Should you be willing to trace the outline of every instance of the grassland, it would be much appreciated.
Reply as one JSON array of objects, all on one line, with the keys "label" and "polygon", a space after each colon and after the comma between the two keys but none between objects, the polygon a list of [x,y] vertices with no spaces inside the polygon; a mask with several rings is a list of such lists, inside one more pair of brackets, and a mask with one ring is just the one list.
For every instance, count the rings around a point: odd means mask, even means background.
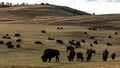
[{"label": "grassland", "polygon": [[[75,15],[59,9],[59,8],[48,6],[23,6],[19,7],[1,8],[0,9],[0,40],[6,41],[4,42],[12,41],[14,45],[19,44],[21,45],[21,48],[16,48],[8,49],[6,45],[0,45],[0,68],[120,68],[120,64],[119,66],[120,60],[120,34],[120,16],[119,14],[113,15],[108,15],[82,16]],[[81,43],[82,47],[75,50],[77,52],[82,52],[85,58],[86,58],[86,54],[85,53],[88,48],[90,48],[95,49],[97,53],[93,55],[92,60],[88,62],[87,63],[86,59],[82,62],[77,62],[76,60],[76,56],[73,62],[69,62],[67,59],[69,52],[66,52],[66,45],[70,45],[68,43],[68,41],[72,39],[79,41],[82,39],[86,39],[86,43]],[[60,63],[55,63],[55,58],[52,59],[51,63],[47,62],[45,63],[41,61],[41,57],[43,54],[44,49],[45,49],[48,48],[56,49],[60,50]],[[108,61],[104,62],[102,60],[102,53],[104,49],[108,49],[109,51],[109,56]],[[93,45],[93,47],[89,47],[91,42],[95,41],[90,39],[91,36],[95,36],[95,39],[99,41],[99,45]],[[15,42],[18,38],[14,37],[14,33],[19,33],[23,36],[19,37],[23,40],[20,44]],[[114,52],[118,55],[117,56],[114,62],[110,57],[110,54]],[[65,44],[63,45],[57,44],[55,40],[60,39],[63,40]],[[11,37],[11,39],[2,39],[2,36],[6,35],[8,33]],[[98,31],[88,30],[89,27],[93,27],[93,26],[98,28]],[[44,45],[38,45],[33,43],[38,40],[44,43],[42,44]],[[107,41],[113,44],[112,46],[106,46]],[[65,29],[61,30],[58,30],[57,27],[61,26]],[[51,37],[55,39],[54,41],[49,40],[46,38]],[[44,30],[48,33],[42,34],[40,30]],[[88,34],[84,36],[84,32],[88,32]],[[118,35],[115,35],[114,32],[118,32]],[[108,38],[108,36],[112,36],[112,39]],[[51,11],[51,13],[47,14],[49,11]],[[47,11],[44,14],[43,11]]]},{"label": "grassland", "polygon": [[[2,68],[30,68],[28,67],[35,68],[43,68],[41,67],[50,68],[71,68],[80,68],[78,67],[89,68],[109,68],[114,67],[114,68],[118,67],[119,68],[120,56],[119,58],[120,54],[119,51],[120,43],[119,41],[120,37],[119,35],[117,36],[114,35],[115,30],[103,30],[103,29],[96,31],[89,31],[88,28],[84,27],[72,26],[63,26],[64,28],[63,30],[59,30],[55,29],[58,27],[56,25],[36,24],[0,24],[0,35],[1,37],[6,34],[8,33],[12,38],[12,39],[5,40],[1,38],[1,40],[4,40],[5,42],[10,41],[12,41],[14,45],[18,44],[22,45],[21,46],[20,50],[19,48],[8,49],[6,45],[0,45],[0,65],[4,67]],[[68,62],[67,58],[68,52],[66,52],[66,45],[70,45],[68,43],[68,41],[72,39],[74,39],[80,41],[81,39],[85,39],[87,43],[81,43],[83,47],[76,49],[76,52],[80,52],[79,51],[83,52],[85,58],[87,56],[85,55],[86,49],[91,48],[96,50],[97,52],[97,54],[95,54],[90,62],[86,62],[86,60],[82,62],[77,62],[75,58],[74,61],[75,62]],[[60,63],[54,63],[55,59],[53,58],[51,63],[46,63],[42,62],[40,57],[43,55],[43,51],[47,48],[57,49],[60,50],[61,55],[60,56]],[[112,61],[109,54],[109,58],[107,62],[103,62],[102,59],[102,52],[104,49],[108,49],[110,52],[110,54],[114,52],[117,53],[117,57],[115,61]],[[92,47],[89,46],[89,44],[94,40],[90,40],[89,37],[91,36],[96,36],[96,39],[100,41],[99,45],[95,45]],[[56,41],[51,41],[47,39],[49,37],[53,37],[56,39],[62,39],[65,43],[65,45],[56,44]],[[23,36],[19,37],[23,39],[23,42],[21,43],[17,43],[14,41],[18,38],[14,37],[15,32],[16,33],[19,33]],[[43,42],[43,45],[39,45],[33,43],[36,41],[39,40]],[[108,42],[108,41],[113,43],[113,46],[106,46],[106,42]],[[41,31],[42,30],[46,30],[47,33],[46,34],[42,34]],[[110,34],[113,38],[114,39],[109,39],[108,37]],[[85,36],[84,33],[86,30],[88,33],[89,34]]]}]

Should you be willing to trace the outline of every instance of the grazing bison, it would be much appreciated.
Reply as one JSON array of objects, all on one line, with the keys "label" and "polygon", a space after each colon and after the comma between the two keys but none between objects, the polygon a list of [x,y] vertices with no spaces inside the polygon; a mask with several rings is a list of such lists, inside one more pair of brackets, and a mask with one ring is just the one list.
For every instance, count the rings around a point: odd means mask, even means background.
[{"label": "grazing bison", "polygon": [[92,54],[95,53],[96,53],[96,51],[91,49],[87,49],[86,53],[87,55],[87,59],[86,57],[87,61],[90,61],[92,57]]},{"label": "grazing bison", "polygon": [[62,44],[63,44],[63,41],[61,40],[56,40],[57,43]]},{"label": "grazing bison", "polygon": [[44,52],[43,56],[41,58],[43,62],[46,62],[48,59],[50,63],[51,59],[51,58],[56,57],[56,62],[59,62],[59,57],[60,53],[59,50],[51,49],[45,49]]},{"label": "grazing bison", "polygon": [[91,27],[87,29],[91,30],[97,30],[97,28],[93,27]]},{"label": "grazing bison", "polygon": [[49,36],[48,40],[54,40],[54,38],[50,38]]},{"label": "grazing bison", "polygon": [[92,52],[90,50],[87,54],[87,59],[86,57],[87,61],[90,61],[92,57]]},{"label": "grazing bison", "polygon": [[75,55],[75,51],[73,50],[71,50],[69,54],[69,56],[67,56],[67,57],[69,61],[73,61]]},{"label": "grazing bison", "polygon": [[92,43],[97,44],[98,44],[98,41],[96,40]]},{"label": "grazing bison", "polygon": [[82,62],[84,58],[83,59],[83,54],[80,52],[79,52],[75,55],[77,55],[77,61],[81,60]]},{"label": "grazing bison", "polygon": [[118,32],[115,32],[115,35],[118,35]]},{"label": "grazing bison", "polygon": [[108,42],[106,45],[108,46],[112,46],[112,44]]},{"label": "grazing bison", "polygon": [[15,37],[20,37],[22,35],[18,33],[17,34],[16,32]]},{"label": "grazing bison", "polygon": [[75,49],[73,48],[75,47],[70,46],[68,46],[66,47],[67,53],[70,49],[70,51]]},{"label": "grazing bison", "polygon": [[4,41],[0,41],[0,44],[4,44]]},{"label": "grazing bison", "polygon": [[6,45],[12,45],[12,42],[7,42]]},{"label": "grazing bison", "polygon": [[18,44],[17,43],[16,48],[20,48],[20,45]]},{"label": "grazing bison", "polygon": [[57,27],[57,29],[63,29],[63,27]]},{"label": "grazing bison", "polygon": [[113,53],[111,55],[112,60],[115,60],[116,55],[117,54]]},{"label": "grazing bison", "polygon": [[22,42],[22,39],[17,39],[16,42]]},{"label": "grazing bison", "polygon": [[42,30],[41,33],[46,33],[46,31],[44,30]]},{"label": "grazing bison", "polygon": [[90,39],[94,39],[94,36],[91,36]]},{"label": "grazing bison", "polygon": [[76,45],[76,48],[81,47],[80,41],[77,41],[75,45]]},{"label": "grazing bison", "polygon": [[8,45],[7,48],[14,48],[14,45]]},{"label": "grazing bison", "polygon": [[6,36],[1,37],[4,39],[5,39],[8,37]]},{"label": "grazing bison", "polygon": [[44,44],[40,41],[36,41],[33,43],[38,44]]},{"label": "grazing bison", "polygon": [[81,42],[85,43],[86,41],[83,39],[81,39]]},{"label": "grazing bison", "polygon": [[75,45],[74,40],[70,40],[69,43],[71,45]]},{"label": "grazing bison", "polygon": [[89,34],[86,32],[84,32],[84,34]]},{"label": "grazing bison", "polygon": [[90,44],[91,48],[93,45],[94,44]]},{"label": "grazing bison", "polygon": [[108,38],[112,38],[112,36],[108,36]]},{"label": "grazing bison", "polygon": [[106,48],[103,52],[103,59],[102,57],[103,61],[107,61],[109,52]]},{"label": "grazing bison", "polygon": [[95,53],[96,53],[96,51],[91,49],[87,49],[86,54],[90,53],[88,52]]}]

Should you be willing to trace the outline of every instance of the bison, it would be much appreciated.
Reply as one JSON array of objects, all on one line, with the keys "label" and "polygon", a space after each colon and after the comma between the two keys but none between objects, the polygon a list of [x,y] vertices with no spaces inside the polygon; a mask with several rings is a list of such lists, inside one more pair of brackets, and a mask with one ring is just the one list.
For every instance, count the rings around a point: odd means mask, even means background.
[{"label": "bison", "polygon": [[44,30],[42,30],[41,33],[46,33],[46,31]]},{"label": "bison", "polygon": [[75,55],[75,51],[73,50],[71,50],[69,54],[69,56],[67,56],[67,57],[69,61],[73,61]]},{"label": "bison", "polygon": [[22,35],[18,33],[17,34],[16,32],[15,37],[20,37]]},{"label": "bison", "polygon": [[51,58],[56,57],[56,62],[59,62],[59,57],[60,53],[59,50],[51,49],[45,49],[44,52],[43,56],[41,58],[43,62],[47,62],[48,59],[50,63],[51,62]]},{"label": "bison", "polygon": [[63,44],[63,41],[61,40],[56,40],[57,43],[62,44]]},{"label": "bison", "polygon": [[69,43],[71,45],[75,45],[74,40],[70,40]]},{"label": "bison", "polygon": [[98,41],[96,40],[92,43],[97,44],[98,44]]},{"label": "bison", "polygon": [[75,55],[77,55],[77,62],[79,60],[83,61],[84,57],[83,59],[83,54],[80,52],[79,52]]},{"label": "bison", "polygon": [[4,44],[4,41],[0,41],[0,44]]},{"label": "bison", "polygon": [[92,52],[90,50],[87,54],[87,59],[86,57],[87,61],[90,61],[92,57]]},{"label": "bison", "polygon": [[44,44],[40,41],[36,41],[33,43],[38,44],[42,44],[40,45]]},{"label": "bison", "polygon": [[103,52],[103,58],[102,56],[103,61],[107,61],[109,52],[106,48]]},{"label": "bison", "polygon": [[77,41],[75,45],[76,45],[76,48],[81,47],[80,41]]},{"label": "bison", "polygon": [[112,60],[115,60],[116,55],[117,54],[113,53],[111,55]]},{"label": "bison", "polygon": [[67,46],[66,49],[67,51],[72,50],[74,50],[74,47],[70,46]]},{"label": "bison", "polygon": [[22,39],[17,39],[16,42],[22,42]]},{"label": "bison", "polygon": [[18,44],[17,43],[16,48],[20,48],[20,45]]},{"label": "bison", "polygon": [[95,53],[96,53],[96,51],[91,49],[87,49],[86,53],[87,55],[87,59],[86,57],[87,61],[90,61],[92,57],[92,54]]}]

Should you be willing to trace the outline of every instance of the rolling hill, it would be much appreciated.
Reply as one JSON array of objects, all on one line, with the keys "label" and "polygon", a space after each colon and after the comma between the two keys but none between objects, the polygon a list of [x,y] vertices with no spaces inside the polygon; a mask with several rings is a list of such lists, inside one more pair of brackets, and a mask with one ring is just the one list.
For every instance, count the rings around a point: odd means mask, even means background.
[{"label": "rolling hill", "polygon": [[[87,12],[83,12],[67,7],[63,6],[45,5],[28,5],[26,6],[17,6],[5,8],[0,8],[0,68],[120,68],[120,41],[119,43],[120,37],[120,14],[116,14],[110,15],[112,14],[106,15],[91,15],[87,14],[84,15],[78,14],[78,12],[85,14]],[[55,58],[52,59],[50,63],[48,62],[42,62],[41,57],[43,54],[45,49],[48,49],[46,48],[52,49],[56,49],[60,51],[60,63],[55,63]],[[69,50],[67,53],[66,49],[66,46],[73,46],[75,49],[76,53],[78,52],[82,52],[85,59],[82,61],[77,61],[76,55],[73,62],[69,62],[67,58],[68,54],[69,56]],[[92,57],[91,61],[87,62],[86,57],[87,57],[86,52],[87,49],[91,49],[95,50],[96,53],[92,55]],[[102,54],[104,49],[105,49],[109,50],[109,54],[108,59],[105,63],[102,59]],[[75,43],[80,40],[81,46],[82,47],[77,48],[69,43],[70,40],[74,40],[74,44]],[[114,61],[110,58],[112,53],[116,53],[116,58]],[[91,30],[87,29],[90,27],[94,27],[101,28],[103,29]],[[10,49],[6,43],[11,42],[12,42],[12,46]],[[62,40],[65,44],[61,44],[57,43],[57,40]],[[37,44],[34,42],[39,41],[43,43],[44,44]],[[18,37],[14,36],[17,32],[17,35],[19,32],[20,36]],[[21,42],[17,42],[18,38],[19,39],[23,40]],[[98,40],[98,44],[95,44],[94,41]],[[55,40],[49,40],[49,38],[53,38]],[[77,13],[72,12],[74,11],[73,10],[77,11]],[[21,45],[18,49],[17,45]],[[41,32],[45,30],[45,33]],[[83,40],[85,41],[83,43],[82,39]],[[110,44],[112,45],[108,45],[108,43]],[[89,44],[93,44],[92,46]]]},{"label": "rolling hill", "polygon": [[109,29],[107,28],[116,29],[120,29],[120,14],[116,14],[102,15],[90,15],[89,13],[77,10],[66,6],[50,5],[28,5],[26,6],[18,6],[6,8],[0,8],[0,23],[26,23],[24,24],[30,23],[34,23],[32,24],[36,23],[37,24],[41,23],[45,24],[60,25],[73,25],[77,26],[75,25],[84,26],[92,26],[102,28]]}]

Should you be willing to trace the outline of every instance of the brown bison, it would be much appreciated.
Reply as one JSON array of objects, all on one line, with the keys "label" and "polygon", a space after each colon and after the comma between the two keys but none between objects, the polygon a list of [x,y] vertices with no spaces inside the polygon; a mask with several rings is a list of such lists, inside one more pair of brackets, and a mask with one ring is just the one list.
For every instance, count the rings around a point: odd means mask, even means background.
[{"label": "brown bison", "polygon": [[69,61],[73,61],[75,55],[75,51],[73,50],[71,50],[69,54],[69,56],[67,56],[67,57]]},{"label": "brown bison", "polygon": [[112,60],[115,60],[116,55],[117,54],[113,53],[111,55]]},{"label": "brown bison", "polygon": [[80,52],[79,52],[75,55],[77,55],[77,61],[81,60],[82,62],[84,58],[83,59],[83,54]]},{"label": "brown bison", "polygon": [[45,49],[44,52],[43,56],[41,58],[43,62],[47,62],[48,59],[50,63],[51,62],[51,58],[56,57],[56,62],[59,62],[59,57],[60,53],[59,50],[51,49]]},{"label": "brown bison", "polygon": [[103,61],[107,61],[109,52],[106,48],[103,52]]},{"label": "brown bison", "polygon": [[74,47],[70,46],[67,46],[66,49],[66,51],[73,50],[74,50]]}]

